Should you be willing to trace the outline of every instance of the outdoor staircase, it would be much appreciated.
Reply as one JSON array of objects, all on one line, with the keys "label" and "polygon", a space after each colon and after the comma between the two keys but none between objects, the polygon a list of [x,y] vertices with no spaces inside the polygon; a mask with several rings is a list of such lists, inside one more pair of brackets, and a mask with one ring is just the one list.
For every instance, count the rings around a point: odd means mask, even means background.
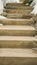
[{"label": "outdoor staircase", "polygon": [[4,13],[2,15],[6,16],[8,18],[4,20],[0,20],[0,24],[2,24],[2,26],[0,26],[0,65],[37,65],[37,49],[34,49],[37,47],[37,43],[36,30],[35,25],[34,27],[35,22],[32,15],[29,13],[31,12],[33,8],[29,6],[24,6],[26,5],[19,3],[20,4],[15,3],[17,4],[11,3],[7,3],[9,4],[6,4],[4,11]]},{"label": "outdoor staircase", "polygon": [[[29,13],[34,9],[30,6],[27,6],[21,3],[16,4],[18,3],[12,3],[14,4],[7,3],[9,4],[6,4],[3,15],[7,16],[5,17],[13,18],[13,17],[17,18],[24,18],[29,17],[30,18],[33,16]],[[10,16],[14,16],[12,17]],[[26,16],[26,17],[25,17],[25,16]]]}]

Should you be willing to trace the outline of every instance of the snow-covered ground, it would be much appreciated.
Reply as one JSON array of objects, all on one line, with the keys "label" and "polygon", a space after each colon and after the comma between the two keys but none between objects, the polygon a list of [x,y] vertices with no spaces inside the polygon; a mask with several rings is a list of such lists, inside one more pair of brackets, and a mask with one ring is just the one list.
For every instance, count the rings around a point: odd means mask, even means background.
[{"label": "snow-covered ground", "polygon": [[2,0],[0,0],[0,15],[0,19],[6,19],[6,17],[2,16],[1,15],[3,12],[4,7],[3,4]]},{"label": "snow-covered ground", "polygon": [[0,0],[0,14],[4,13],[3,12],[3,8],[4,9],[2,0]]},{"label": "snow-covered ground", "polygon": [[20,3],[20,0],[6,0],[6,3]]},{"label": "snow-covered ground", "polygon": [[[0,19],[8,19],[6,17],[2,16],[1,15],[3,12],[4,7],[3,2],[4,1],[0,0],[0,14]],[[6,3],[13,3],[11,2],[16,3],[20,3],[20,0],[6,0]]]},{"label": "snow-covered ground", "polygon": [[32,12],[30,13],[36,15],[37,13],[37,0],[33,0],[32,4],[31,5],[31,6],[34,5],[33,8],[34,8]]}]

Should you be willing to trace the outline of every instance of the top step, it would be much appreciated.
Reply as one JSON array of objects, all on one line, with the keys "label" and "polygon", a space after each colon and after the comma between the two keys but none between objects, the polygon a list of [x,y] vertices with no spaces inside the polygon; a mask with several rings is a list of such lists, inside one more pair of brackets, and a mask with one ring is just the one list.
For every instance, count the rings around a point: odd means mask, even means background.
[{"label": "top step", "polygon": [[26,9],[33,9],[33,7],[25,5],[21,3],[7,3],[5,7],[6,8],[12,8],[10,9],[14,8],[19,9],[17,8],[21,9],[19,8]]},{"label": "top step", "polygon": [[[28,7],[28,5],[26,5],[22,3],[7,3],[6,6],[10,5],[17,6],[24,6]],[[31,6],[29,6],[29,7],[30,7]]]}]

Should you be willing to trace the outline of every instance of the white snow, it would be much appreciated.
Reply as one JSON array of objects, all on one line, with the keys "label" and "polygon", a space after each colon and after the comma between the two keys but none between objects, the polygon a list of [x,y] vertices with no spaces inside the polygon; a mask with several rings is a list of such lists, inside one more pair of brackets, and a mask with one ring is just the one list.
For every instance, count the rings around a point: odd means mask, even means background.
[{"label": "white snow", "polygon": [[2,0],[0,0],[0,14],[4,13],[3,12],[3,8],[4,9]]},{"label": "white snow", "polygon": [[6,3],[20,3],[20,0],[7,0]]},{"label": "white snow", "polygon": [[30,13],[36,15],[37,13],[37,0],[34,0],[31,6],[34,4],[36,4],[32,7],[34,8],[32,12]]},{"label": "white snow", "polygon": [[2,19],[6,19],[6,17],[2,16],[1,15],[3,12],[4,7],[3,4],[2,0],[0,0],[0,20]]},{"label": "white snow", "polygon": [[8,19],[5,17],[0,15],[0,20],[4,19]]}]

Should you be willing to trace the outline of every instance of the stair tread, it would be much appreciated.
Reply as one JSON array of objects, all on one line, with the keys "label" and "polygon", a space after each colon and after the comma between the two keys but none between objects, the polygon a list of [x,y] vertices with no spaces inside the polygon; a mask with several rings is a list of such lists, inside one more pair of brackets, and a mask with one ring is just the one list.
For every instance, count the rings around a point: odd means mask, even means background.
[{"label": "stair tread", "polygon": [[1,49],[0,50],[0,57],[36,57],[37,59],[37,54],[35,53],[34,52],[32,49],[15,49],[17,48],[13,49],[7,48],[3,48]]},{"label": "stair tread", "polygon": [[7,16],[9,18],[15,18],[26,19],[31,19],[32,17],[32,15],[30,15],[24,14],[26,15],[22,14],[12,14],[8,13]]},{"label": "stair tread", "polygon": [[[10,15],[13,16],[11,15],[16,16],[21,16],[19,15],[23,16],[21,15],[28,16],[33,16],[30,14],[26,15],[28,14],[23,15],[25,14],[15,14],[17,13],[13,14],[9,13],[9,14],[7,12],[7,15]],[[5,12],[4,11],[4,13],[5,13]]]},{"label": "stair tread", "polygon": [[15,9],[4,9],[4,11],[32,11],[29,9],[17,9],[13,8]]},{"label": "stair tread", "polygon": [[10,9],[16,8],[14,9],[27,9],[25,10],[29,9],[27,10],[31,9],[32,11],[33,7],[32,6],[28,6],[21,3],[7,3],[5,7],[7,9],[11,8]]},{"label": "stair tread", "polygon": [[0,20],[0,24],[1,23],[5,25],[30,25],[34,23],[33,19],[3,19],[5,20]]},{"label": "stair tread", "polygon": [[21,26],[19,25],[20,26],[16,25],[18,26],[15,25],[11,26],[10,24],[9,26],[7,25],[3,26],[0,26],[0,30],[37,30],[32,26]]},{"label": "stair tread", "polygon": [[18,36],[0,36],[0,48],[34,48],[36,45],[37,41],[36,37],[30,37]]},{"label": "stair tread", "polygon": [[28,10],[8,10],[5,12],[9,13],[13,13],[20,14],[30,14],[31,10],[26,11]]},{"label": "stair tread", "polygon": [[10,5],[17,6],[22,6],[32,8],[34,7],[30,6],[29,6],[22,3],[7,3],[6,6],[12,6]]},{"label": "stair tread", "polygon": [[[10,5],[8,4],[13,5],[15,4],[16,5],[21,5],[28,6],[23,4],[23,3],[8,3],[5,5]],[[31,7],[30,5],[29,7]]]},{"label": "stair tread", "polygon": [[33,19],[5,19],[1,21],[7,21],[5,20],[10,21],[33,21]]},{"label": "stair tread", "polygon": [[27,7],[31,7],[33,6],[29,6],[22,4],[24,3],[7,3],[6,6],[9,5],[22,5]]},{"label": "stair tread", "polygon": [[37,40],[35,37],[23,36],[0,36],[0,40],[19,40],[24,41],[22,40],[27,41],[32,41]]}]

